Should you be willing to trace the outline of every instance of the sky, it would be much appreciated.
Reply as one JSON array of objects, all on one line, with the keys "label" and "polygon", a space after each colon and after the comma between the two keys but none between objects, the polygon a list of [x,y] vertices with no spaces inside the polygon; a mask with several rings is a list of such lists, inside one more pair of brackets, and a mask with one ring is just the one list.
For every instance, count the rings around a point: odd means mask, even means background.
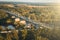
[{"label": "sky", "polygon": [[44,2],[42,3],[47,2],[51,2],[56,3],[60,3],[60,0],[0,0],[0,3],[2,1],[6,1],[11,2],[9,1],[16,2]]}]

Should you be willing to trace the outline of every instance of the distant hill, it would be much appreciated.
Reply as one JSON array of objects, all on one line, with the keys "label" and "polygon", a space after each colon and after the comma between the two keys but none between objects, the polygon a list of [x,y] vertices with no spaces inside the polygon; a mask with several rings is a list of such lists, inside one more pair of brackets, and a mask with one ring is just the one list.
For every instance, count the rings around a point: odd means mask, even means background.
[{"label": "distant hill", "polygon": [[[29,5],[40,6],[48,6],[53,5],[57,5],[57,3],[38,3],[26,2],[0,2],[0,4],[25,4]],[[60,5],[59,3],[58,5]]]}]

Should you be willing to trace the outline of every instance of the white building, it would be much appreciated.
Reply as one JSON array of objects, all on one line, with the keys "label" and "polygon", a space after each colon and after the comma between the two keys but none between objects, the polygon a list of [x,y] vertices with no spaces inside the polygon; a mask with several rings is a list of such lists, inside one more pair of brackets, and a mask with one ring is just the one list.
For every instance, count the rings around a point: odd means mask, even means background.
[{"label": "white building", "polygon": [[15,22],[20,22],[20,18],[15,18]]},{"label": "white building", "polygon": [[26,24],[26,22],[27,21],[23,20],[19,22],[22,24]]}]

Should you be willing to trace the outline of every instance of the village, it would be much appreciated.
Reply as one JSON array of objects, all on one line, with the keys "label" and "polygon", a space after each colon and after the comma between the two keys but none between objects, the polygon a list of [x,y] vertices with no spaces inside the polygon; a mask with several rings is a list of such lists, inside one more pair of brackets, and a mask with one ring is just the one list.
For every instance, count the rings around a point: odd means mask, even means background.
[{"label": "village", "polygon": [[[59,21],[57,17],[60,17],[58,15],[56,15],[57,14],[57,11],[56,10],[54,10],[55,7],[54,6],[31,6],[31,5],[26,5],[26,4],[0,4],[0,40],[59,40],[60,38],[59,38],[60,36],[59,36],[59,33],[60,33],[58,28],[56,27],[58,23],[55,22]],[[57,18],[57,19],[56,19]],[[54,28],[53,28],[54,27]],[[59,33],[58,32],[59,32]]]}]

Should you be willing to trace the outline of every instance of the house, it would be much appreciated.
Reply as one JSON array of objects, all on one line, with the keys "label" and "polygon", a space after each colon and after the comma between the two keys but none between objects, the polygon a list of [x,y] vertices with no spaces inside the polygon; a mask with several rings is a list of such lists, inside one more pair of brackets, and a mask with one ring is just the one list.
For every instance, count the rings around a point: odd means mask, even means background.
[{"label": "house", "polygon": [[26,22],[27,21],[23,20],[19,22],[22,24],[26,24]]},{"label": "house", "polygon": [[15,18],[15,22],[20,22],[20,18]]}]

